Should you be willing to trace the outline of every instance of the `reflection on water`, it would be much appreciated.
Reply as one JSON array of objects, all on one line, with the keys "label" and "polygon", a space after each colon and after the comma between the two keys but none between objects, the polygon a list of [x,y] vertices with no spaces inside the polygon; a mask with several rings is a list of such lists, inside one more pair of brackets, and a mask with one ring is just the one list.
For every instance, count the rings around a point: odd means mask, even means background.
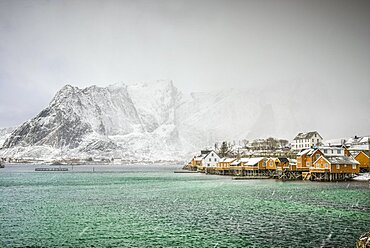
[{"label": "reflection on water", "polygon": [[281,182],[273,180],[234,181],[227,177],[193,174],[176,174],[172,172],[182,166],[147,165],[123,166],[80,166],[68,167],[70,172],[34,172],[35,166],[16,165],[0,170],[0,224],[0,247],[27,246],[42,246],[46,247],[65,246],[78,247],[82,246],[99,247],[243,247],[354,247],[355,239],[370,228],[370,191],[368,183],[354,182],[346,183]]}]

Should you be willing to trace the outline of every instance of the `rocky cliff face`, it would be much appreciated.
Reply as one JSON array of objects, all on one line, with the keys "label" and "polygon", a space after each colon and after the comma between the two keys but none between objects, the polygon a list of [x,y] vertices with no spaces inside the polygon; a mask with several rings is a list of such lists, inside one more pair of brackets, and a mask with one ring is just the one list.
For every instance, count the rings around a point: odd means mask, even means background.
[{"label": "rocky cliff face", "polygon": [[115,85],[104,88],[93,86],[83,89],[67,85],[58,92],[47,108],[41,111],[37,116],[18,127],[4,143],[2,153],[17,156],[33,156],[36,149],[39,153],[45,147],[45,156],[63,156],[85,156],[96,155],[107,156],[150,157],[157,150],[164,148],[162,143],[167,145],[168,151],[167,157],[177,150],[177,133],[175,125],[175,111],[181,96],[171,82],[162,82],[150,84],[139,84],[130,86],[122,85]]}]

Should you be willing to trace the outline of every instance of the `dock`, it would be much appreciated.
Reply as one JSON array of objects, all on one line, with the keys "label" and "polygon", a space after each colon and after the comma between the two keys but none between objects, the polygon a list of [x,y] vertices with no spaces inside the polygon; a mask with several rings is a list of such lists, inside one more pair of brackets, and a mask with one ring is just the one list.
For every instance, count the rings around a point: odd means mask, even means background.
[{"label": "dock", "polygon": [[261,179],[270,179],[273,177],[267,176],[239,176],[235,177],[232,177],[233,180],[246,180]]},{"label": "dock", "polygon": [[68,168],[35,168],[35,171],[68,171]]},{"label": "dock", "polygon": [[173,172],[176,173],[187,173],[185,174],[192,173],[199,173],[196,171],[182,170],[177,170]]}]

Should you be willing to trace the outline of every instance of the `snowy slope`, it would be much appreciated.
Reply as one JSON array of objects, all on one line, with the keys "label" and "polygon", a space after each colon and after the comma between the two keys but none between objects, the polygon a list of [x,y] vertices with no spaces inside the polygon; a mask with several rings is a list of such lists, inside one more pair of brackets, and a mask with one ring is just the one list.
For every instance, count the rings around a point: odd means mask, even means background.
[{"label": "snowy slope", "polygon": [[2,146],[5,141],[11,134],[16,128],[15,127],[12,127],[8,128],[0,128],[0,147]]},{"label": "snowy slope", "polygon": [[1,152],[2,156],[21,157],[31,157],[35,155],[43,157],[87,157],[91,156],[116,157],[123,157],[135,159],[168,159],[178,156],[178,140],[176,127],[174,123],[178,94],[171,82],[160,82],[154,83],[150,86],[143,84],[128,86],[122,84],[110,86],[105,88],[93,86],[83,89],[67,85],[58,92],[48,107],[37,116],[18,127],[10,137],[5,141]]}]

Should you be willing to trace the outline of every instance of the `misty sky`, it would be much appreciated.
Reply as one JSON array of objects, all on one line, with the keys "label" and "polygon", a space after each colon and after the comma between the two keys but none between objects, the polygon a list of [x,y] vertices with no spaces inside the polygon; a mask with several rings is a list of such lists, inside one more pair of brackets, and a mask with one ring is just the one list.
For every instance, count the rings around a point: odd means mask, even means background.
[{"label": "misty sky", "polygon": [[[194,1],[184,0],[110,1],[8,1],[0,0],[0,127],[15,126],[34,116],[49,103],[56,91],[67,83],[82,87],[94,84],[103,86],[120,82],[134,82],[169,79],[183,92],[219,90],[230,88],[261,89],[278,88],[288,96],[297,93],[302,85],[325,96],[315,99],[306,99],[307,108],[313,100],[323,106],[329,103],[337,110],[336,114],[343,114],[343,119],[353,118],[361,114],[368,116],[370,103],[370,1],[326,0],[246,1],[218,0]],[[321,122],[330,131],[329,137],[370,134],[369,118],[362,118],[350,125],[345,121],[345,127],[334,129],[329,117]],[[329,111],[320,113],[320,117],[331,116]]]}]

